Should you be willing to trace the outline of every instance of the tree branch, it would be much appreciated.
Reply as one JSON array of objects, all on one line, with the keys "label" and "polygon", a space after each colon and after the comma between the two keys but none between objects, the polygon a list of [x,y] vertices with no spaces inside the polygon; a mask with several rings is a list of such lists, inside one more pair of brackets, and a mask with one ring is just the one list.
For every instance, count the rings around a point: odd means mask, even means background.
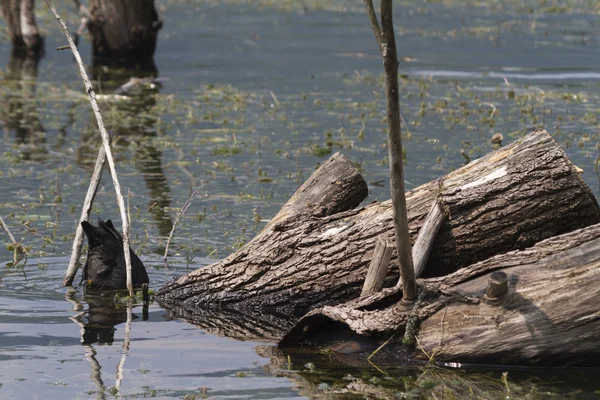
[{"label": "tree branch", "polygon": [[383,54],[382,39],[382,34],[373,5],[372,0],[364,0],[365,5],[369,19],[372,29],[380,50]]},{"label": "tree branch", "polygon": [[394,211],[395,236],[401,275],[401,280],[403,291],[403,300],[414,300],[416,296],[416,286],[408,225],[403,168],[403,155],[401,135],[398,76],[398,64],[392,14],[392,0],[381,0],[381,12],[382,40],[381,44],[385,75],[386,102],[388,126],[388,143],[390,174],[391,195]]},{"label": "tree branch", "polygon": [[57,12],[53,4],[50,0],[45,0],[49,8],[52,12],[61,26],[67,39],[79,68],[80,74],[82,78],[95,116],[97,121],[110,170],[122,221],[123,237],[123,244],[127,276],[127,287],[131,296],[135,295],[134,294],[132,282],[131,261],[129,247],[129,222],[127,217],[125,205],[118,178],[110,146],[110,138],[104,126],[103,119],[97,102],[95,93],[86,72],[80,55],[66,25]]}]

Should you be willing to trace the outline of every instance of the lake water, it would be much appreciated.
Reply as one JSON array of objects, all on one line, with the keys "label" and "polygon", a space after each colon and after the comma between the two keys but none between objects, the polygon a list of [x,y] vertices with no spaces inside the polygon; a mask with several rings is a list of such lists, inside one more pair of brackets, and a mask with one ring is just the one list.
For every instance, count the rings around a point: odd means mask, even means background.
[{"label": "lake water", "polygon": [[[123,98],[105,96],[101,102],[107,127],[117,135],[115,147],[119,176],[133,219],[133,246],[146,265],[154,291],[173,278],[226,256],[255,235],[331,151],[340,151],[359,164],[371,191],[367,201],[389,198],[381,60],[361,1],[161,1],[157,3],[163,23],[155,58],[160,78],[157,87]],[[125,304],[107,307],[62,286],[73,234],[98,148],[99,135],[70,52],[53,50],[66,42],[43,2],[37,2],[38,22],[46,36],[46,54],[36,69],[10,70],[10,44],[3,24],[0,33],[0,213],[18,241],[29,248],[28,263],[11,268],[12,251],[0,248],[0,399],[146,397],[169,398],[301,398],[310,397],[463,398],[473,391],[475,398],[599,398],[598,371],[575,370],[488,368],[461,370],[350,366],[327,357],[282,359],[268,343],[242,342],[208,333],[184,321],[172,319],[154,303],[144,314],[141,305],[134,305],[129,324]],[[546,128],[567,151],[596,195],[600,189],[598,173],[600,89],[600,10],[596,1],[510,0],[500,1],[446,0],[394,2],[401,78],[401,103],[407,157],[405,175],[408,190],[429,181],[493,150],[489,139],[499,131],[508,143],[536,128]],[[112,218],[120,225],[111,182],[106,173],[95,202],[93,217]],[[163,268],[161,256],[176,213],[196,187],[200,191],[175,231],[169,268]],[[59,1],[56,6],[73,30],[80,24],[71,1]],[[109,95],[120,83],[102,79],[99,92]],[[84,60],[90,61],[90,49],[86,38],[79,44]]]}]

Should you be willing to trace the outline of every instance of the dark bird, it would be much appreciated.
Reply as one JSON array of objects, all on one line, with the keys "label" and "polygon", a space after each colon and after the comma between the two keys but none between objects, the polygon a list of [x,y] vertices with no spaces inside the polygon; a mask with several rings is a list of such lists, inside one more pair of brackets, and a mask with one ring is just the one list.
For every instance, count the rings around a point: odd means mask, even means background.
[{"label": "dark bird", "polygon": [[[115,229],[111,220],[104,221],[98,218],[98,227],[94,226],[86,221],[81,222],[83,229],[88,239],[89,245],[87,259],[83,269],[82,282],[86,283],[88,287],[100,289],[126,289],[126,271],[122,237],[120,233]],[[148,283],[149,281],[147,273],[143,264],[131,248],[129,248],[132,266],[132,282],[134,287],[141,287],[143,283]]]}]

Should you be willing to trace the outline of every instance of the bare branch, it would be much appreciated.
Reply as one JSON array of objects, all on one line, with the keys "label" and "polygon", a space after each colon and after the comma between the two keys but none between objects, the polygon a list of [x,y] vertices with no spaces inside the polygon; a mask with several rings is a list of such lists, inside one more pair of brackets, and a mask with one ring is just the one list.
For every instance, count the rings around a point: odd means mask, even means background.
[{"label": "bare branch", "polygon": [[403,154],[401,134],[398,75],[398,64],[393,23],[392,6],[392,0],[381,0],[381,45],[385,75],[386,104],[388,125],[388,142],[391,194],[394,211],[395,236],[401,275],[401,280],[404,300],[414,300],[416,296],[416,285],[410,241],[404,183],[403,162]]},{"label": "bare branch", "polygon": [[369,19],[372,29],[380,50],[383,54],[382,39],[382,34],[373,5],[372,0],[364,0],[365,5]]},{"label": "bare branch", "polygon": [[131,261],[129,247],[129,224],[126,212],[125,205],[112,155],[109,136],[104,126],[103,119],[90,81],[85,70],[81,57],[66,25],[57,12],[54,6],[50,0],[45,0],[48,6],[60,24],[68,41],[76,61],[87,92],[97,121],[110,170],[122,221],[123,237],[123,244],[127,276],[127,287],[131,296],[135,295],[134,294],[132,282]]},{"label": "bare branch", "polygon": [[177,215],[172,227],[170,234],[168,238],[163,259],[165,268],[169,267],[168,266],[168,261],[167,261],[170,242],[174,233],[176,226],[183,216],[191,204],[192,201],[199,189],[195,189],[189,197]]}]

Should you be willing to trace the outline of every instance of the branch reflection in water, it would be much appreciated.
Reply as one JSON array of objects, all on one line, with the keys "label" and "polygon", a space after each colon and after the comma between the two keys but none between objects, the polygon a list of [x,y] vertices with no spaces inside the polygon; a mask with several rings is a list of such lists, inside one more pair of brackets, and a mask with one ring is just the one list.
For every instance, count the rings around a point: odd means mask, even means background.
[{"label": "branch reflection in water", "polygon": [[[83,299],[88,305],[88,311],[82,311],[84,307],[81,300],[77,296],[77,290],[69,286],[65,295],[66,300],[73,304],[73,311],[81,311],[69,319],[80,327],[81,344],[85,347],[85,356],[91,365],[91,378],[97,389],[97,398],[104,399],[107,389],[102,378],[102,367],[97,358],[97,352],[93,344],[104,345],[112,345],[116,330],[115,326],[125,322],[124,337],[122,345],[121,357],[116,369],[115,383],[114,387],[109,389],[113,395],[119,392],[124,378],[124,367],[129,351],[131,343],[131,326],[133,319],[140,318],[132,312],[134,304],[131,300],[124,298],[122,303],[116,292],[108,293],[100,293],[87,290]],[[142,321],[148,321],[148,306],[145,302],[142,309]]]}]

